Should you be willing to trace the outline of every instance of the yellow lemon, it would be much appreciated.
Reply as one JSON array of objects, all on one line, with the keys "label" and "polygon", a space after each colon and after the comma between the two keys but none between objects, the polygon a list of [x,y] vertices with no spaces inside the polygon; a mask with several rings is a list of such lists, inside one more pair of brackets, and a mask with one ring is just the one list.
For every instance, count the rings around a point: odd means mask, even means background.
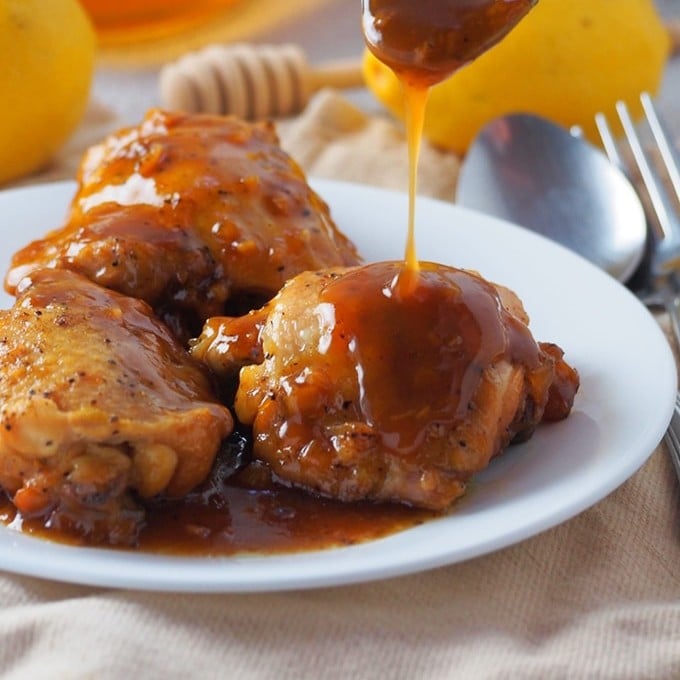
[{"label": "yellow lemon", "polygon": [[[640,114],[639,95],[644,90],[656,93],[670,49],[669,35],[651,0],[540,0],[538,4],[503,41],[443,83],[432,88],[425,123],[425,136],[437,144],[463,152],[481,127],[490,120],[505,113],[528,112],[542,115],[566,126],[580,125],[591,139],[597,139],[593,116],[600,110],[614,117],[614,102],[619,99],[626,100],[635,115]],[[397,116],[403,116],[403,105],[399,83],[391,71],[366,51],[363,62],[364,80],[379,100]]]},{"label": "yellow lemon", "polygon": [[19,177],[39,168],[49,160],[78,124],[85,110],[91,85],[96,46],[95,35],[87,17],[76,0],[0,0],[0,91],[2,98],[0,109],[0,184]]}]

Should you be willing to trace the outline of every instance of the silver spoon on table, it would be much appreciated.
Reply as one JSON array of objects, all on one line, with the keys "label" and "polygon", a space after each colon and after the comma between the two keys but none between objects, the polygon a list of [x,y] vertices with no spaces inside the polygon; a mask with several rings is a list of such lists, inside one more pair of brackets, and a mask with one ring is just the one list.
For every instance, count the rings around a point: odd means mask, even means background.
[{"label": "silver spoon on table", "polygon": [[623,173],[597,148],[546,119],[528,114],[514,114],[494,120],[482,130],[468,151],[459,176],[456,197],[457,203],[507,220],[541,234],[570,248],[623,282],[627,282],[639,266],[645,251],[647,235],[646,218],[637,193]]}]

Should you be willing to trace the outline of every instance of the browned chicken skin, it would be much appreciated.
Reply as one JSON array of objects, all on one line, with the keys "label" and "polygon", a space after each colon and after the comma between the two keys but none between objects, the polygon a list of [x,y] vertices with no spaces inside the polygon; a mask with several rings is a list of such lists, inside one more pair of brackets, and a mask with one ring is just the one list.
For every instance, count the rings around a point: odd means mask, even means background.
[{"label": "browned chicken skin", "polygon": [[[91,541],[133,544],[144,522],[143,499],[184,496],[207,478],[219,447],[234,425],[228,409],[214,395],[206,366],[223,380],[223,397],[233,386],[236,412],[243,425],[252,426],[254,454],[280,482],[345,501],[370,500],[394,501],[442,511],[464,492],[467,481],[512,442],[528,438],[541,421],[558,420],[569,414],[580,379],[558,346],[534,341],[525,311],[515,294],[468,271],[426,262],[406,278],[402,261],[361,266],[353,244],[335,228],[325,202],[309,187],[299,167],[281,150],[272,126],[216,116],[173,114],[151,111],[140,125],[114,134],[87,153],[80,168],[78,189],[65,226],[17,252],[4,283],[18,297],[13,309],[0,313],[0,485],[24,516],[44,517],[46,526],[83,534]],[[188,355],[181,345],[203,327]]]},{"label": "browned chicken skin", "polygon": [[286,280],[302,271],[360,262],[354,246],[337,230],[322,199],[309,186],[300,168],[280,147],[271,124],[250,124],[231,117],[173,114],[153,109],[138,127],[121,130],[87,152],[79,169],[79,184],[66,225],[16,253],[4,285],[11,294],[22,277],[36,267],[67,268],[81,273],[99,284],[149,302],[164,321],[183,339],[197,333],[206,317],[225,313],[225,303],[232,303],[243,312],[274,296]]},{"label": "browned chicken skin", "polygon": [[97,286],[78,274],[64,270],[36,270],[19,284],[16,305],[0,314],[0,484],[24,516],[44,516],[47,526],[71,528],[93,540],[115,543],[133,543],[143,522],[143,513],[133,497],[182,496],[206,478],[223,438],[230,433],[233,423],[228,409],[217,402],[205,373],[154,316],[146,303]]},{"label": "browned chicken skin", "polygon": [[513,441],[529,437],[545,415],[554,420],[568,415],[578,384],[578,374],[564,362],[558,346],[536,344],[527,326],[528,320],[519,299],[508,289],[490,284],[475,273],[423,262],[413,290],[407,291],[397,284],[404,263],[387,262],[352,268],[339,268],[297,275],[268,305],[243,317],[210,319],[191,349],[194,355],[225,377],[241,369],[235,408],[240,421],[253,426],[254,455],[268,463],[280,481],[348,501],[371,499],[398,501],[433,509],[443,509],[464,492],[466,481]]}]

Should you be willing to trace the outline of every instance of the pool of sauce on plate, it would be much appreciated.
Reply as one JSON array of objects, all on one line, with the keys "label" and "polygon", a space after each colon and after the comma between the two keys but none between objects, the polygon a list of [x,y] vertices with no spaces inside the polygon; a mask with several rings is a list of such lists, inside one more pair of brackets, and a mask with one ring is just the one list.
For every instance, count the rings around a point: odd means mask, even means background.
[{"label": "pool of sauce on plate", "polygon": [[[438,514],[395,504],[359,503],[346,503],[318,497],[276,484],[264,466],[253,462],[231,477],[231,464],[218,458],[209,480],[181,501],[160,501],[146,505],[146,523],[135,546],[105,546],[125,550],[132,550],[150,553],[189,556],[225,556],[240,553],[279,554],[346,546],[383,537],[420,524]],[[23,533],[49,540],[76,546],[91,545],[90,541],[78,532],[46,526],[44,518],[22,518],[6,495],[0,494],[0,522]]]},{"label": "pool of sauce on plate", "polygon": [[409,293],[417,284],[418,262],[415,243],[415,200],[417,184],[417,171],[427,99],[431,87],[442,81],[500,41],[539,0],[424,0],[417,2],[410,0],[362,0],[362,26],[366,44],[375,57],[391,69],[401,82],[404,90],[409,164],[408,192],[409,198],[408,226],[404,271],[396,283],[403,293]]},{"label": "pool of sauce on plate", "polygon": [[227,555],[244,552],[276,554],[347,546],[383,537],[419,524],[433,517],[434,513],[392,504],[346,503],[314,496],[299,490],[285,487],[272,482],[266,469],[255,463],[229,480],[220,480],[218,471],[206,485],[179,503],[167,503],[149,507],[146,527],[140,537],[139,548],[149,552],[200,555]]}]

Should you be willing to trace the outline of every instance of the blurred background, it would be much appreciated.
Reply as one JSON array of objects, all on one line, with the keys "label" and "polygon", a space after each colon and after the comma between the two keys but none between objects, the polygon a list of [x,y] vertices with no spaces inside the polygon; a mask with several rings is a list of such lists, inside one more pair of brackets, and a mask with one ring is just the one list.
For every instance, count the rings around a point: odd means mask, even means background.
[{"label": "blurred background", "polygon": [[[9,12],[9,22],[0,23],[0,88],[10,105],[0,110],[0,186],[72,176],[82,150],[118,127],[138,123],[150,107],[170,107],[161,95],[161,76],[164,70],[207,46],[246,44],[253,46],[295,44],[313,69],[345,62],[355,74],[352,88],[342,88],[342,96],[365,114],[383,116],[399,124],[400,91],[382,65],[365,61],[358,0],[166,0],[55,0],[48,5],[42,0],[0,0],[0,14]],[[640,90],[648,89],[657,95],[658,106],[676,140],[680,135],[680,0],[540,0],[536,8],[492,53],[504,55],[482,69],[482,57],[441,86],[449,90],[430,99],[424,135],[436,145],[462,154],[479,119],[507,112],[498,109],[520,92],[520,106],[568,125],[592,125],[594,112],[612,107],[616,97],[637,105]],[[189,96],[194,82],[184,88]],[[212,100],[225,93],[211,93]]]},{"label": "blurred background", "polygon": [[[359,58],[363,50],[363,39],[360,26],[360,0],[312,0],[297,11],[275,17],[261,17],[259,28],[257,16],[247,27],[249,34],[242,38],[255,43],[295,43],[302,47],[312,64]],[[111,106],[123,121],[136,122],[144,110],[158,103],[158,65],[144,63],[151,55],[132,46],[119,45],[105,50],[95,78],[94,87],[95,97]],[[680,59],[673,59],[668,62],[664,84],[659,95],[660,104],[671,127],[680,135],[680,92],[665,86],[667,81],[680,83]],[[653,0],[663,19],[680,21],[680,0]],[[378,106],[374,97],[364,89],[347,93],[348,97],[369,111],[375,111]],[[196,38],[208,40],[220,34],[220,28],[212,31],[195,30]],[[129,68],[134,68],[134,79],[130,79]],[[183,38],[176,38],[175,45],[181,45]],[[134,64],[134,55],[138,55],[138,62]],[[233,12],[239,11],[237,7],[232,7]],[[192,40],[184,38],[189,45]]]}]

